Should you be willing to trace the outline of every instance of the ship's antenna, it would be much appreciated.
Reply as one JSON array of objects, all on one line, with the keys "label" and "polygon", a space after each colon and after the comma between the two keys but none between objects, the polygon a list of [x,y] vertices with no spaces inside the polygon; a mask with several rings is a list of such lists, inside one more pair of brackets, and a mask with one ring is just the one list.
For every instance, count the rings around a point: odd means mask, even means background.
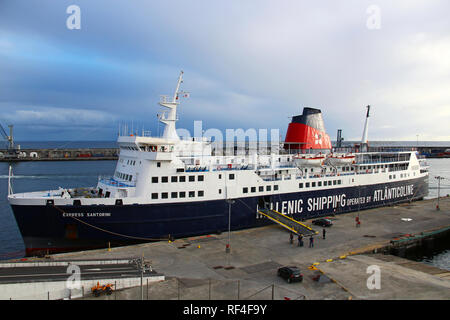
[{"label": "ship's antenna", "polygon": [[365,122],[362,139],[361,142],[361,151],[366,152],[368,151],[368,127],[369,121],[370,105],[368,105],[367,108],[367,110]]},{"label": "ship's antenna", "polygon": [[182,71],[181,71],[179,76],[176,88],[172,101],[172,103],[176,103],[178,98],[179,89],[182,82],[183,82],[182,77],[184,72]]},{"label": "ship's antenna", "polygon": [[177,120],[177,106],[179,102],[178,98],[180,86],[182,82],[183,71],[181,71],[178,79],[177,84],[174,95],[172,101],[168,101],[169,98],[165,96],[161,97],[160,105],[169,109],[167,116],[165,112],[159,115],[158,115],[160,122],[164,123],[165,125],[163,136],[163,138],[177,141],[180,139],[176,132],[175,123]]}]

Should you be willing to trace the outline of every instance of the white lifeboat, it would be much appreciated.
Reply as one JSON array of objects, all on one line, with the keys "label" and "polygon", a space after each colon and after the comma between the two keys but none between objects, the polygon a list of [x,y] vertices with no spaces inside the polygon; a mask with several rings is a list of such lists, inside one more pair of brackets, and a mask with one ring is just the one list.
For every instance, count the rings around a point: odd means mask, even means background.
[{"label": "white lifeboat", "polygon": [[326,158],[326,154],[308,155],[298,154],[293,157],[294,163],[298,166],[315,166],[319,167],[323,165]]},{"label": "white lifeboat", "polygon": [[351,164],[355,162],[355,155],[351,154],[332,154],[328,158],[333,165],[347,165]]}]

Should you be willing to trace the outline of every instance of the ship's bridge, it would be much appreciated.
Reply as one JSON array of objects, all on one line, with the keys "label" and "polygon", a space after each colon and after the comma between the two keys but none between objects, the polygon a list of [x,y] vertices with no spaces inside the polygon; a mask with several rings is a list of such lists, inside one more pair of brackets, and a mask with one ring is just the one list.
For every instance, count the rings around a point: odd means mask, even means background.
[{"label": "ship's bridge", "polygon": [[174,160],[173,156],[177,157],[202,156],[207,156],[212,154],[211,142],[206,137],[196,138],[186,137],[179,140],[174,140],[157,137],[150,137],[132,135],[128,136],[119,136],[118,143],[122,154],[126,154],[135,151],[152,153],[145,159],[152,160]]}]

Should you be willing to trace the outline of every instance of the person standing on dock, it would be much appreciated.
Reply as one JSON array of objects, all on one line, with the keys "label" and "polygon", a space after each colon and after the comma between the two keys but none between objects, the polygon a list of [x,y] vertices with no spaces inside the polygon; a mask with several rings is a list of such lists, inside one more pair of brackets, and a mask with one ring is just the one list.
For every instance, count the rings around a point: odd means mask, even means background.
[{"label": "person standing on dock", "polygon": [[310,248],[314,247],[314,239],[312,235],[311,234],[309,241],[309,246]]},{"label": "person standing on dock", "polygon": [[290,236],[290,244],[293,244],[293,234],[291,231]]},{"label": "person standing on dock", "polygon": [[303,245],[303,239],[302,241],[303,237],[302,234],[299,234],[298,237],[298,246],[302,247]]},{"label": "person standing on dock", "polygon": [[327,229],[323,228],[323,239],[326,239],[326,230]]}]

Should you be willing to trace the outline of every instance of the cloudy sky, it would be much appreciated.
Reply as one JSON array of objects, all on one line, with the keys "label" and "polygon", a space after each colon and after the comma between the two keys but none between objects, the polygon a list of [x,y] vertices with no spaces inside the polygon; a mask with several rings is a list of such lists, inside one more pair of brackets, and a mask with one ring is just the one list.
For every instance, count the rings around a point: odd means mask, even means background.
[{"label": "cloudy sky", "polygon": [[[291,116],[299,114],[305,106],[322,109],[326,130],[334,141],[337,129],[342,129],[345,140],[359,140],[362,134],[366,105],[370,104],[373,110],[369,130],[369,140],[450,140],[450,3],[446,0],[372,0],[317,1],[285,0],[221,0],[172,0],[158,1],[136,0],[0,0],[0,123],[4,126],[14,123],[16,140],[115,140],[120,122],[158,134],[157,112],[162,108],[157,105],[160,94],[172,94],[180,70],[184,71],[183,89],[190,92],[190,97],[182,102],[178,126],[193,131],[193,120],[203,120],[203,128],[279,129],[283,137]],[[80,29],[69,29],[66,24],[71,15],[66,8],[76,4],[80,9]]]}]

